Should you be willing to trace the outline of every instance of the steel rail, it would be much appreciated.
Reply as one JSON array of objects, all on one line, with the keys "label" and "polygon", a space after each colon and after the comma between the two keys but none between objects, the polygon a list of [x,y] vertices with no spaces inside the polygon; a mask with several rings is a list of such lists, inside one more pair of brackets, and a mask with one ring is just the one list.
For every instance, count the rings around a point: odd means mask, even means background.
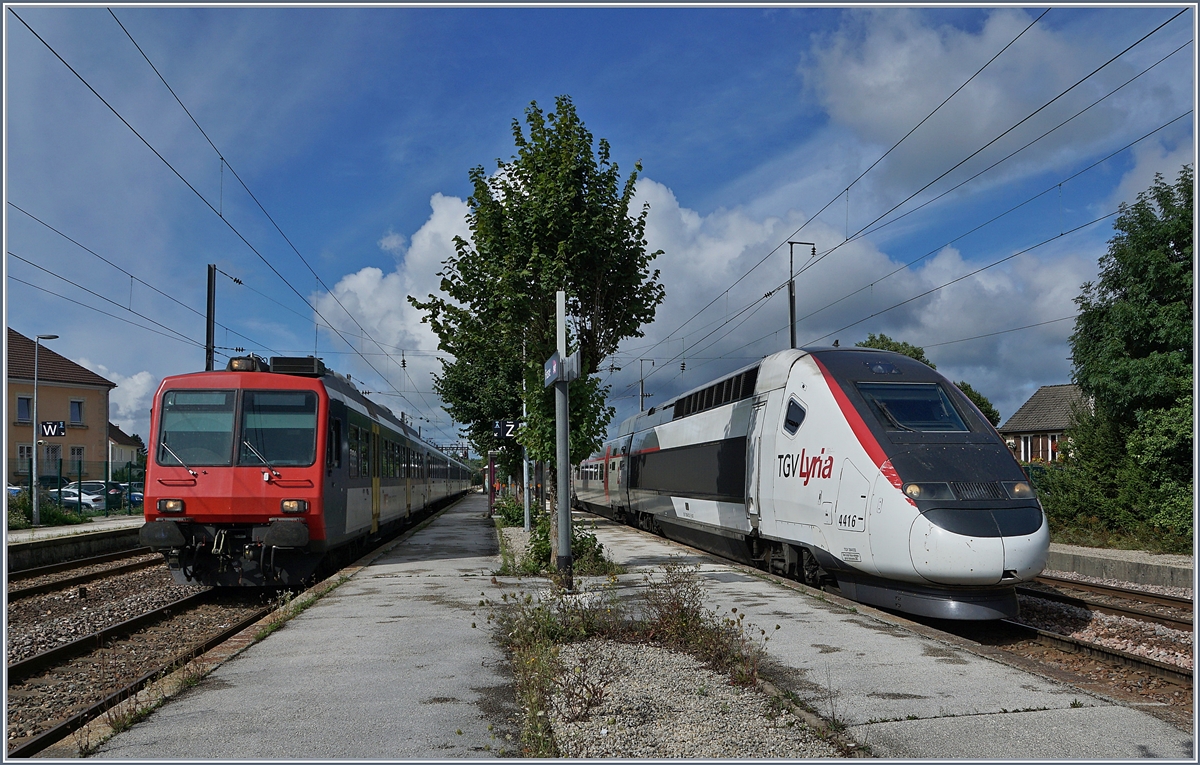
[{"label": "steel rail", "polygon": [[160,554],[153,559],[134,562],[111,568],[71,577],[64,578],[34,586],[10,590],[7,595],[10,603],[14,601],[32,596],[65,589],[97,580],[116,576],[163,564],[164,560]]},{"label": "steel rail", "polygon": [[8,757],[29,757],[58,742],[124,700],[131,697],[147,685],[175,668],[221,644],[255,623],[271,612],[272,607],[265,607],[243,618],[221,632],[177,655],[170,661],[147,673],[128,685],[78,713],[41,733],[7,752]]},{"label": "steel rail", "polygon": [[1131,607],[1099,603],[1094,601],[1075,597],[1056,592],[1050,592],[1017,585],[1016,590],[1021,595],[1062,603],[1093,611],[1127,617],[1155,623],[1175,629],[1190,632],[1193,628],[1193,619],[1166,615]]},{"label": "steel rail", "polygon": [[1191,685],[1193,681],[1193,671],[1179,666],[1119,650],[1008,620],[999,620],[1004,624],[1029,636],[1038,643],[1070,652],[1080,653],[1145,671],[1181,685]]},{"label": "steel rail", "polygon": [[88,558],[74,560],[40,567],[8,572],[7,577],[9,582],[19,581],[91,565],[100,564],[151,553],[150,549],[142,546],[137,548]]},{"label": "steel rail", "polygon": [[1191,599],[1153,593],[1117,586],[1097,584],[1056,577],[1049,575],[1040,575],[1034,580],[1040,583],[1055,586],[1069,588],[1149,603],[1186,609],[1193,610],[1193,603]]},{"label": "steel rail", "polygon": [[12,686],[76,656],[88,653],[101,646],[105,640],[130,634],[146,626],[169,616],[172,610],[186,609],[202,604],[213,597],[213,590],[209,589],[171,603],[73,641],[7,665],[7,686]]}]

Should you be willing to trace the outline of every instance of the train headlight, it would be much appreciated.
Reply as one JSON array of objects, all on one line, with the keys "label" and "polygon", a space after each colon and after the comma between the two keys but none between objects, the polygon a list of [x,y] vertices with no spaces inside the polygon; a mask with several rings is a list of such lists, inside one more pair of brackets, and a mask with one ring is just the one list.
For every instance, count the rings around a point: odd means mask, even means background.
[{"label": "train headlight", "polygon": [[179,513],[184,511],[184,501],[181,499],[159,499],[157,502],[157,510],[161,513]]},{"label": "train headlight", "polygon": [[285,499],[281,501],[281,511],[285,513],[304,513],[308,508],[308,504],[306,500],[294,499]]},{"label": "train headlight", "polygon": [[227,366],[227,371],[256,371],[256,367],[255,360],[250,357],[235,357],[230,359]]},{"label": "train headlight", "polygon": [[1032,499],[1035,495],[1033,488],[1029,482],[1023,481],[1016,481],[1012,482],[1003,482],[1003,485],[1009,497],[1013,499]]},{"label": "train headlight", "polygon": [[922,483],[909,483],[904,486],[904,492],[910,499],[935,500],[953,500],[955,497],[948,483],[940,482],[926,482]]}]

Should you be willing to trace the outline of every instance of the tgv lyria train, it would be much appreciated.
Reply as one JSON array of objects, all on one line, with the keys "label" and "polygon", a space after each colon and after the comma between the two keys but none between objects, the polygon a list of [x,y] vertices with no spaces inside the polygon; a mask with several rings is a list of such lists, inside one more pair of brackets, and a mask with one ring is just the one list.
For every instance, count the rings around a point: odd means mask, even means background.
[{"label": "tgv lyria train", "polygon": [[898,353],[858,348],[813,348],[783,351],[623,422],[616,438],[576,470],[575,495],[580,507],[816,585],[835,583],[849,599],[911,613],[949,619],[993,619],[1015,616],[1018,608],[1014,585],[1038,576],[1046,562],[1050,537],[1044,513],[1025,474],[993,427],[959,389],[932,368]]}]

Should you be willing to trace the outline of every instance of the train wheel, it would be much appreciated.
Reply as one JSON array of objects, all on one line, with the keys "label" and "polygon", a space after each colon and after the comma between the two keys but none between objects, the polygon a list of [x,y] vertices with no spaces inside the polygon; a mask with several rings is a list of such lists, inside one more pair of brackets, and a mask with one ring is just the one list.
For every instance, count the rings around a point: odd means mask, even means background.
[{"label": "train wheel", "polygon": [[814,555],[806,548],[801,548],[802,564],[802,572],[803,582],[807,585],[816,588],[820,588],[823,573]]}]

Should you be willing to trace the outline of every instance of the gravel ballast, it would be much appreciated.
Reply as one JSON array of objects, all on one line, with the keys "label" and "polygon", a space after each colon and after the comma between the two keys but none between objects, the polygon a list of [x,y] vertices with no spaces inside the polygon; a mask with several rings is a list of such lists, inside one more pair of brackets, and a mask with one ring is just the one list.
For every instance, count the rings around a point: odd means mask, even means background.
[{"label": "gravel ballast", "polygon": [[808,726],[757,689],[731,686],[728,675],[715,673],[690,656],[653,645],[620,643],[606,640],[591,640],[563,646],[560,655],[567,673],[579,671],[592,680],[602,680],[603,696],[582,721],[568,722],[563,712],[571,700],[559,692],[552,703],[552,729],[562,757],[577,758],[824,758],[845,756]]}]

